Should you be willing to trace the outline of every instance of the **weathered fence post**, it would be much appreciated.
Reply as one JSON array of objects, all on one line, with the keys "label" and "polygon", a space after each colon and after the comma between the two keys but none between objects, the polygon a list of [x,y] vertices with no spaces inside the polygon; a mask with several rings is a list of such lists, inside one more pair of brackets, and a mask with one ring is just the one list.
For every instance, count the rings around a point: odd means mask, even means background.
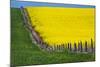
[{"label": "weathered fence post", "polygon": [[61,43],[59,46],[60,52],[62,50]]},{"label": "weathered fence post", "polygon": [[59,51],[59,45],[57,45],[57,51]]},{"label": "weathered fence post", "polygon": [[71,52],[72,50],[72,44],[70,42],[69,49]]},{"label": "weathered fence post", "polygon": [[88,52],[87,41],[85,41],[85,46],[84,49],[85,47],[85,52]]},{"label": "weathered fence post", "polygon": [[80,45],[80,50],[82,53],[83,49],[83,45],[81,40]]},{"label": "weathered fence post", "polygon": [[78,44],[78,51],[81,52],[83,51],[82,43],[81,40]]},{"label": "weathered fence post", "polygon": [[74,52],[78,51],[77,50],[77,46],[75,42],[74,44]]},{"label": "weathered fence post", "polygon": [[69,46],[69,42],[67,45],[68,51],[70,47]]},{"label": "weathered fence post", "polygon": [[93,44],[93,40],[91,38],[91,51],[93,54],[93,48],[94,50]]}]

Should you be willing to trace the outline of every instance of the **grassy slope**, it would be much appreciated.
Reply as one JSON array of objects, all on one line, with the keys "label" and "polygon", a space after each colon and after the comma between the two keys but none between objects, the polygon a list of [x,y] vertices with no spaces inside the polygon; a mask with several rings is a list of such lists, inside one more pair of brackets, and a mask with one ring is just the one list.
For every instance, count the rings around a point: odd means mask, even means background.
[{"label": "grassy slope", "polygon": [[93,61],[95,59],[94,55],[88,54],[74,54],[65,52],[61,52],[57,53],[57,52],[50,53],[41,51],[34,43],[33,45],[29,36],[29,32],[27,31],[23,25],[23,21],[22,16],[20,10],[16,8],[12,8],[11,11],[11,64],[14,65],[25,65],[40,64],[46,64],[57,63],[61,63],[74,62],[78,62],[82,61],[80,62],[87,61]]}]

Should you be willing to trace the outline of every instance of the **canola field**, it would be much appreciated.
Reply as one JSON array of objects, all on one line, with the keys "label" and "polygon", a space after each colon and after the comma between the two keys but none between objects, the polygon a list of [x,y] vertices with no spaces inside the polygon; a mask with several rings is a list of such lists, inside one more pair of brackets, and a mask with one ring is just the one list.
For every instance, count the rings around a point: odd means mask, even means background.
[{"label": "canola field", "polygon": [[72,8],[56,7],[27,7],[24,9],[26,9],[30,18],[32,26],[34,26],[34,31],[35,29],[38,33],[39,31],[39,36],[42,37],[43,41],[47,43],[52,46],[55,44],[55,45],[59,45],[69,43],[77,43],[81,41],[83,42],[81,43],[85,43],[86,40],[89,45],[91,41],[91,38],[94,42],[95,38],[95,8]]}]

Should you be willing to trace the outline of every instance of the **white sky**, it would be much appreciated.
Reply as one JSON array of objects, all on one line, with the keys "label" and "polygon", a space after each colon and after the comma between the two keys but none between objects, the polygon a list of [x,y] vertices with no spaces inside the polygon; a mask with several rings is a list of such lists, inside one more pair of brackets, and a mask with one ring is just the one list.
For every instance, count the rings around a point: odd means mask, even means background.
[{"label": "white sky", "polygon": [[46,2],[55,3],[59,3],[72,4],[76,4],[89,5],[95,5],[95,0],[17,0],[20,1],[31,1],[42,2]]}]

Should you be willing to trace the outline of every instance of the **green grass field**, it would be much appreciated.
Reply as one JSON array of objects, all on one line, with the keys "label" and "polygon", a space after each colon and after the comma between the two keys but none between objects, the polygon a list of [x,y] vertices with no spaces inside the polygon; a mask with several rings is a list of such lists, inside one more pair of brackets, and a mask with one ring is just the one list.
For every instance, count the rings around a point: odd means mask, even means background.
[{"label": "green grass field", "polygon": [[31,65],[46,64],[50,64],[61,63],[65,63],[78,62],[93,61],[95,60],[95,55],[93,54],[86,54],[78,53],[80,54],[72,53],[68,53],[67,51],[61,52],[55,52],[49,53],[45,51],[41,51],[37,45],[32,43],[31,39],[29,35],[29,33],[25,28],[23,24],[24,20],[23,22],[23,18],[19,9],[17,8],[11,8],[11,65],[18,66],[27,65]]}]

